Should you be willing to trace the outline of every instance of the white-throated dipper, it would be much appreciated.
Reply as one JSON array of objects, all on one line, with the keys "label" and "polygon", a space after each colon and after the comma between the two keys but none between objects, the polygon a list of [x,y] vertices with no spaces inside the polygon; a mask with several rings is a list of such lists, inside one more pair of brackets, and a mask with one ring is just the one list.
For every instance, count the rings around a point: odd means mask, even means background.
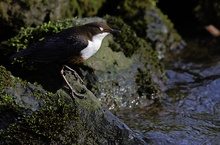
[{"label": "white-throated dipper", "polygon": [[62,76],[67,84],[69,88],[72,92],[72,96],[75,94],[79,98],[84,98],[80,94],[76,93],[68,82],[63,73],[64,67],[72,71],[76,77],[82,81],[76,72],[64,64],[68,63],[73,64],[81,63],[86,60],[96,53],[99,49],[101,45],[103,39],[109,34],[119,33],[121,31],[110,28],[106,23],[102,22],[94,22],[79,26],[75,26],[62,31],[39,42],[21,51],[16,53],[9,58],[12,60],[15,58],[26,56],[29,60],[37,62],[55,62],[62,63],[63,67],[61,71]]}]

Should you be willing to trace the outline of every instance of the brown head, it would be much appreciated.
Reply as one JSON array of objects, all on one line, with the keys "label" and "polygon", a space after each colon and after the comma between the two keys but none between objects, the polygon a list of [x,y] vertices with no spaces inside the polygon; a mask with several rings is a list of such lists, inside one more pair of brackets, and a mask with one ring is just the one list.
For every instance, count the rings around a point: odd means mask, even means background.
[{"label": "brown head", "polygon": [[91,22],[93,23],[89,23],[82,26],[84,28],[86,28],[86,30],[89,30],[91,36],[89,37],[93,37],[95,35],[102,33],[107,33],[116,34],[121,32],[118,30],[113,29],[108,26],[107,23],[103,22]]}]

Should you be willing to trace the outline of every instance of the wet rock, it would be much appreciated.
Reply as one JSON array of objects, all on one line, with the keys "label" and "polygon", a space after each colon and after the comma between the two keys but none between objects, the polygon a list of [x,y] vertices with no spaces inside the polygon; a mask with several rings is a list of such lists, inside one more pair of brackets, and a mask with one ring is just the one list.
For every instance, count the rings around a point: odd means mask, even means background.
[{"label": "wet rock", "polygon": [[1,67],[0,71],[1,77],[0,109],[1,118],[0,116],[0,144],[31,144],[34,142],[37,144],[74,144],[72,143],[86,144],[146,144],[141,135],[136,134],[124,123],[110,112],[106,107],[102,106],[95,96],[68,71],[65,71],[66,77],[68,81],[73,82],[71,85],[75,90],[84,95],[85,99],[79,99],[76,97],[72,98],[68,89],[64,88],[59,89],[54,95],[46,91],[39,86],[27,82],[13,76],[2,66]]},{"label": "wet rock", "polygon": [[[157,2],[152,0],[135,0],[137,1],[122,0],[120,1],[114,0],[110,1],[107,1],[100,10],[104,13],[107,13],[113,16],[117,16],[120,14],[125,22],[130,25],[133,30],[135,30],[136,34],[140,37],[144,39],[152,46],[152,48],[158,52],[158,58],[160,59],[164,58],[165,54],[170,51],[179,52],[186,44],[184,40],[181,37],[176,31],[174,28],[172,23],[165,14],[163,14],[157,6]],[[110,10],[114,8],[114,11]],[[117,8],[119,9],[115,9],[115,7]]]},{"label": "wet rock", "polygon": [[[11,53],[10,51],[16,52],[17,49],[24,49],[29,45],[33,45],[34,42],[40,41],[43,37],[51,35],[72,25],[78,25],[86,23],[84,22],[101,21],[107,21],[109,25],[113,28],[121,30],[121,34],[113,37],[109,36],[104,40],[101,49],[91,58],[82,65],[80,66],[70,66],[82,73],[81,76],[85,76],[85,81],[88,88],[101,100],[107,104],[109,108],[113,109],[118,108],[126,108],[138,106],[147,106],[159,100],[163,95],[161,89],[163,86],[164,72],[163,67],[157,57],[157,55],[146,41],[138,37],[134,31],[120,18],[108,16],[106,19],[96,18],[74,19],[72,21],[68,21],[64,23],[50,23],[34,28],[28,27],[27,29],[23,29],[16,37],[2,43],[1,47],[4,52],[2,53],[6,60]],[[54,92],[61,86],[54,86],[57,84],[61,84],[53,81],[52,77],[59,77],[59,70],[61,69],[54,64],[54,66],[45,64],[34,64],[24,58],[15,60],[13,65],[8,66],[15,75],[31,82],[38,82],[49,91]],[[50,85],[43,80],[50,78],[51,82]]]}]

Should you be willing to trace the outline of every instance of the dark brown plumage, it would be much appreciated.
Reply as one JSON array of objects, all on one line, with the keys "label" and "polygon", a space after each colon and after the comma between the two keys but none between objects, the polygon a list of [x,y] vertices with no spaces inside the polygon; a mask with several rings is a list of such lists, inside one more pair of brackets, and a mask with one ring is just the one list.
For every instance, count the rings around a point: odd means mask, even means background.
[{"label": "dark brown plumage", "polygon": [[[82,56],[81,51],[87,47],[89,43],[89,41],[93,42],[93,36],[104,33],[116,33],[120,31],[112,29],[105,23],[101,22],[92,22],[94,23],[89,23],[81,26],[77,26],[69,28],[60,32],[41,41],[31,46],[26,49],[16,53],[9,59],[13,60],[15,58],[22,57],[26,56],[29,59],[33,61],[40,62],[63,62],[70,61],[73,63],[78,63],[84,61],[84,59],[82,58],[77,58]],[[76,60],[75,62],[73,61]]]}]

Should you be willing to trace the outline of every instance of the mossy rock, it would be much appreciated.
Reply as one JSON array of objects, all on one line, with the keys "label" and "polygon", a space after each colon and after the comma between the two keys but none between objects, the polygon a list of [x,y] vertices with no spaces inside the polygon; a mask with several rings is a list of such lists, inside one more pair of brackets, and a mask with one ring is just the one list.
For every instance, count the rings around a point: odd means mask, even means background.
[{"label": "mossy rock", "polygon": [[[159,60],[160,59],[162,59],[168,51],[172,50],[172,51],[181,49],[186,45],[184,41],[174,28],[172,23],[168,18],[168,17],[161,12],[160,9],[158,9],[156,5],[158,1],[152,0],[138,0],[134,1],[126,0],[119,1],[115,0],[111,0],[113,1],[108,1],[105,3],[100,11],[103,13],[106,13],[112,16],[121,17],[125,22],[125,23],[129,25],[133,31],[135,31],[137,36],[141,38],[142,38],[149,43],[153,49],[157,51]],[[109,10],[114,9],[114,12]]]},{"label": "mossy rock", "polygon": [[137,135],[132,131],[121,121],[109,111],[106,107],[102,107],[101,104],[94,95],[69,72],[67,70],[65,75],[70,82],[73,88],[78,91],[83,88],[84,92],[84,99],[73,98],[69,95],[68,90],[60,89],[54,94],[48,92],[42,89],[41,86],[27,82],[13,76],[2,66],[0,66],[1,81],[0,104],[0,144],[75,144],[106,144],[110,142],[116,144],[116,143],[123,144],[147,144],[140,135]]},{"label": "mossy rock", "polygon": [[14,2],[8,1],[4,1],[4,0],[0,2],[0,21],[1,19],[0,28],[1,34],[5,34],[0,36],[0,42],[9,38],[15,35],[20,29],[22,27],[38,26],[41,25],[46,22],[53,21],[62,20],[75,17],[87,17],[96,16],[98,11],[106,0],[98,0],[100,1],[94,0],[68,0],[64,1],[50,0],[30,0],[26,1],[22,0],[12,1]]},{"label": "mossy rock", "polygon": [[[163,86],[164,74],[163,66],[160,62],[155,51],[150,46],[143,38],[137,37],[135,31],[120,18],[107,16],[103,19],[91,18],[90,21],[107,21],[112,28],[119,29],[121,28],[121,34],[113,37],[109,36],[104,40],[101,48],[97,54],[91,58],[80,67],[83,76],[85,76],[85,82],[87,82],[87,87],[93,91],[94,94],[104,102],[108,99],[107,103],[110,108],[117,108],[133,106],[144,106],[160,99],[162,95],[161,87]],[[62,78],[60,78],[60,68],[39,64],[36,65],[24,59],[17,59],[11,69],[14,74],[32,82],[38,82],[46,89],[55,93],[61,86],[57,84],[62,84]],[[75,19],[70,22],[62,23],[49,23],[33,28],[24,29],[15,37],[7,41],[3,42],[1,46],[4,52],[4,56],[8,56],[10,50],[14,51],[20,48],[24,49],[30,44],[40,40],[49,35],[73,25],[79,25],[90,19],[83,19],[79,20]],[[36,69],[37,65],[39,65],[39,69]],[[54,82],[54,80],[59,80],[59,82]],[[45,80],[51,80],[46,82]]]},{"label": "mossy rock", "polygon": [[157,102],[163,95],[161,89],[163,86],[164,74],[164,70],[163,66],[159,60],[157,54],[145,40],[137,36],[130,26],[125,23],[122,19],[117,17],[107,16],[106,19],[109,25],[117,29],[121,29],[121,34],[112,37],[110,36],[105,39],[100,49],[97,54],[90,58],[85,64],[91,68],[92,68],[92,71],[85,70],[84,75],[88,81],[89,88],[104,102],[108,102],[109,108],[119,108],[135,106],[143,106],[151,104],[156,101]]}]

